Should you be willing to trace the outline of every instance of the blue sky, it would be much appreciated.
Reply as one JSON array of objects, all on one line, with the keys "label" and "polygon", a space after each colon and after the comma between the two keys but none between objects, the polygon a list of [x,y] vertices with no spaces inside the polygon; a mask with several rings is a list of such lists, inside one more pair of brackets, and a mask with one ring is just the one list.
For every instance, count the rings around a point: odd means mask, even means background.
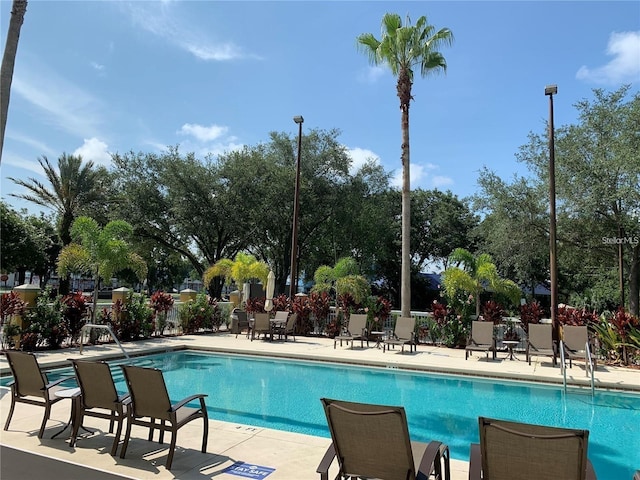
[{"label": "blue sky", "polygon": [[[526,172],[513,156],[531,131],[542,133],[548,114],[547,84],[558,84],[558,95],[554,97],[556,126],[576,121],[575,102],[590,97],[593,88],[612,90],[630,82],[635,93],[640,86],[640,2],[548,2],[512,2],[270,1],[30,1],[19,41],[1,169],[1,197],[16,207],[36,208],[7,195],[21,190],[6,177],[42,177],[37,158],[45,154],[53,163],[65,151],[108,166],[111,152],[160,152],[169,145],[179,145],[182,152],[192,151],[201,157],[267,141],[270,130],[298,134],[292,116],[304,115],[304,128],[341,129],[340,141],[351,151],[354,167],[373,157],[399,178],[400,172],[400,115],[394,77],[384,69],[371,67],[356,46],[356,36],[369,31],[380,37],[380,20],[387,11],[410,16],[413,21],[424,14],[435,28],[449,27],[456,37],[453,46],[441,49],[448,63],[447,73],[423,78],[416,74],[410,113],[412,188],[450,190],[461,198],[477,192],[478,171],[486,165],[505,179]],[[0,32],[3,49],[12,2],[0,0]]]}]

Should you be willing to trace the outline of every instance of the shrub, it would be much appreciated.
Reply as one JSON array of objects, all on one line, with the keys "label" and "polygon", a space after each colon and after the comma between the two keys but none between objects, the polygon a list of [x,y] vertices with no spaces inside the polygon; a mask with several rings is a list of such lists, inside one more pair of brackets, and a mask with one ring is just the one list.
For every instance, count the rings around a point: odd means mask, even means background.
[{"label": "shrub", "polygon": [[499,325],[502,321],[505,312],[503,307],[498,303],[494,301],[486,301],[483,306],[482,310],[482,314],[485,321],[491,322],[495,325]]},{"label": "shrub", "polygon": [[310,315],[312,311],[311,305],[308,296],[296,296],[293,301],[292,307],[294,313],[297,313],[296,325],[299,333],[305,335],[311,332],[313,328],[313,325],[310,320]]},{"label": "shrub", "polygon": [[179,311],[179,316],[180,322],[183,332],[188,334],[197,332],[203,329],[213,329],[215,325],[219,326],[221,322],[221,315],[215,299],[210,299],[206,294],[202,293],[197,295],[196,299],[181,305]]},{"label": "shrub", "polygon": [[173,308],[174,300],[171,295],[162,291],[157,291],[151,296],[150,301],[151,308],[153,309],[156,322],[156,331],[159,335],[163,334],[167,324],[167,316],[169,311]]},{"label": "shrub", "polygon": [[133,295],[131,292],[126,302],[123,302],[119,299],[113,304],[111,316],[112,329],[119,340],[124,341],[136,340],[141,336],[145,338],[150,337],[154,330],[154,311],[148,306],[146,297],[143,295]]},{"label": "shrub", "polygon": [[585,309],[577,309],[567,306],[560,306],[557,310],[557,320],[561,325],[592,326],[597,323],[598,317],[594,311],[588,311]]},{"label": "shrub", "polygon": [[28,325],[23,331],[21,341],[22,348],[31,350],[46,345],[53,349],[57,349],[61,347],[63,341],[68,337],[69,333],[62,315],[62,309],[60,297],[55,297],[54,301],[50,302],[50,291],[48,289],[37,296],[35,305],[26,315]]},{"label": "shrub", "polygon": [[520,312],[520,316],[521,324],[524,330],[528,333],[528,325],[531,323],[538,324],[543,315],[543,311],[538,301],[534,300],[532,302],[526,303],[520,306],[519,310]]},{"label": "shrub", "polygon": [[71,342],[74,343],[78,341],[82,327],[86,322],[86,315],[88,311],[88,307],[85,296],[81,292],[77,292],[64,296],[61,301],[62,311],[63,317],[66,323],[69,334],[71,337]]},{"label": "shrub", "polygon": [[13,291],[5,293],[0,296],[0,325],[4,325],[9,322],[13,315],[23,315],[26,309],[27,303],[22,300],[16,292]]},{"label": "shrub", "polygon": [[312,312],[318,325],[319,331],[324,331],[330,311],[331,299],[329,292],[323,291],[321,292],[312,292],[309,297],[309,301]]}]

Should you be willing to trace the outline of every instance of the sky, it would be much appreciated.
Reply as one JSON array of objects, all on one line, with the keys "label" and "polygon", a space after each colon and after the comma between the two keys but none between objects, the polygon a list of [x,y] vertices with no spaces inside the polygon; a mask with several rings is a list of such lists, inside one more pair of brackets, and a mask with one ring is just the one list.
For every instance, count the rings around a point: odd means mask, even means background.
[{"label": "sky", "polygon": [[[410,114],[411,188],[449,190],[462,199],[477,192],[478,172],[486,166],[505,180],[529,173],[514,157],[530,131],[544,134],[550,110],[544,86],[557,83],[558,93],[554,98],[555,126],[577,122],[575,103],[591,96],[594,88],[614,90],[627,83],[635,93],[640,88],[640,1],[589,1],[433,1],[88,1],[29,0],[15,65],[1,169],[0,197],[16,208],[28,208],[33,214],[41,209],[8,195],[24,191],[7,177],[44,179],[37,159],[45,155],[54,165],[62,153],[77,154],[98,164],[110,165],[110,153],[155,152],[177,145],[182,153],[195,152],[199,159],[267,141],[272,130],[297,136],[296,114],[304,117],[303,129],[340,129],[339,141],[349,150],[355,168],[372,158],[393,174],[393,185],[400,187],[400,113],[394,78],[387,68],[373,66],[357,47],[356,36],[370,32],[380,39],[382,15],[390,11],[415,21],[423,14],[436,29],[447,27],[454,33],[454,44],[440,48],[448,64],[447,72],[423,77],[416,70]],[[4,51],[12,1],[0,0],[0,35]]]}]

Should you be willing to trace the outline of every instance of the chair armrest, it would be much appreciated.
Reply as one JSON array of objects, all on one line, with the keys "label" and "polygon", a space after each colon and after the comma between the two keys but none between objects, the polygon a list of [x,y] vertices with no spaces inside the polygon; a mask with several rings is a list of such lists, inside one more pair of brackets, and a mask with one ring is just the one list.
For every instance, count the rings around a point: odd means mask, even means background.
[{"label": "chair armrest", "polygon": [[[435,478],[442,480],[450,480],[450,459],[448,446],[438,441],[431,441],[427,446],[421,459],[418,471],[416,475],[416,480],[428,480],[431,474],[435,472]],[[444,472],[442,471],[443,463],[444,461]]]},{"label": "chair armrest", "polygon": [[317,468],[316,472],[320,474],[321,480],[328,480],[328,470],[336,455],[335,449],[333,443],[331,443],[324,455],[318,467]]},{"label": "chair armrest", "polygon": [[481,480],[481,469],[482,465],[480,444],[471,444],[470,454],[469,471],[469,480]]},{"label": "chair armrest", "polygon": [[52,382],[48,382],[45,386],[46,390],[47,389],[51,388],[63,382],[70,380],[75,380],[75,377],[73,376],[69,376],[71,377],[64,377],[59,379]]},{"label": "chair armrest", "polygon": [[201,406],[203,403],[204,398],[208,396],[205,394],[195,394],[197,395],[192,395],[184,399],[177,403],[172,405],[170,411],[175,411],[184,406],[188,403],[196,399],[200,399],[201,401]]}]

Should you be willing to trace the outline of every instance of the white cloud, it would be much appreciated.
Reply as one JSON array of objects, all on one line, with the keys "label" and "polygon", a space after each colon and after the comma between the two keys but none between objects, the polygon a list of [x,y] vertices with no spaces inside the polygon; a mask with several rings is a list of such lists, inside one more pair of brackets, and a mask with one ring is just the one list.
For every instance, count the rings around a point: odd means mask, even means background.
[{"label": "white cloud", "polygon": [[111,162],[111,155],[108,150],[108,145],[97,138],[94,137],[89,139],[84,139],[83,145],[74,151],[72,155],[80,155],[86,161],[92,161],[97,165],[109,166]]},{"label": "white cloud", "polygon": [[387,67],[381,66],[370,66],[365,70],[361,72],[358,78],[360,82],[367,83],[374,83],[388,71]]},{"label": "white cloud", "polygon": [[225,135],[228,131],[228,127],[213,124],[208,127],[196,124],[185,123],[177,133],[179,134],[192,136],[202,142],[206,142],[214,140]]},{"label": "white cloud", "polygon": [[100,101],[82,89],[60,76],[36,58],[29,58],[28,61],[21,62],[14,76],[12,87],[12,93],[20,96],[40,111],[39,113],[44,121],[79,137],[88,137],[95,136],[102,121],[102,114],[103,108]]},{"label": "white cloud", "polygon": [[179,16],[179,2],[166,2],[148,2],[122,3],[135,25],[149,32],[190,53],[201,60],[226,61],[250,56],[255,58],[255,56],[245,54],[240,47],[231,42],[216,42],[210,39],[208,35],[198,28],[191,22],[181,22]]},{"label": "white cloud", "polygon": [[[38,161],[25,159],[21,156],[12,154],[8,152],[2,156],[3,166],[10,166],[30,171],[42,176],[44,175],[44,171]],[[18,177],[20,176],[10,174],[7,176]]]},{"label": "white cloud", "polygon": [[56,151],[55,151],[47,145],[36,139],[22,134],[18,134],[11,131],[7,131],[6,137],[29,146],[43,155],[52,156],[56,155]]},{"label": "white cloud", "polygon": [[90,62],[91,67],[100,72],[104,71],[105,67],[105,66],[94,61]]},{"label": "white cloud", "polygon": [[607,64],[593,69],[583,65],[576,74],[576,78],[580,80],[590,81],[596,83],[613,85],[626,82],[636,82],[640,80],[640,31],[632,32],[614,32],[610,35],[606,51],[607,55],[613,57]]},{"label": "white cloud", "polygon": [[[440,168],[437,165],[429,163],[424,165],[416,163],[410,163],[410,181],[412,189],[419,188],[439,188],[446,185],[450,185],[454,183],[450,177],[439,175],[433,175],[430,173]],[[391,186],[400,189],[402,188],[402,167],[394,171],[390,182]]]},{"label": "white cloud", "polygon": [[350,172],[352,175],[360,169],[367,161],[372,160],[380,164],[380,157],[373,152],[367,149],[363,149],[358,147],[352,148],[347,148],[347,154],[351,157],[352,161]]}]

